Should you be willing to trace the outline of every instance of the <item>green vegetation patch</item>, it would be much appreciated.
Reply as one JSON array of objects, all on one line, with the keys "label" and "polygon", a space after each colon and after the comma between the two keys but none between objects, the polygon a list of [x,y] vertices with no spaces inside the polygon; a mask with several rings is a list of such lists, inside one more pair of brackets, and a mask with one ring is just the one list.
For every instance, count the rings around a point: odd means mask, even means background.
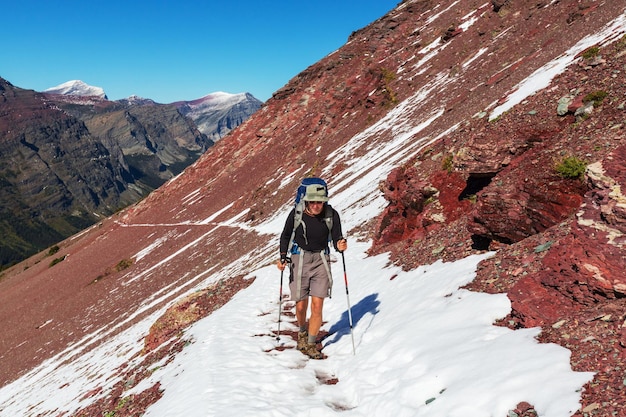
[{"label": "green vegetation patch", "polygon": [[582,57],[587,60],[592,59],[599,55],[600,50],[598,46],[592,46],[586,50],[582,53]]},{"label": "green vegetation patch", "polygon": [[132,259],[123,259],[116,265],[115,270],[118,272],[122,271],[130,267],[133,263]]},{"label": "green vegetation patch", "polygon": [[442,169],[448,172],[448,173],[452,172],[453,166],[453,155],[451,154],[449,154],[443,159],[442,164]]},{"label": "green vegetation patch", "polygon": [[581,159],[575,156],[569,156],[564,158],[556,164],[555,169],[558,174],[563,178],[572,179],[582,178],[587,166],[587,163]]},{"label": "green vegetation patch", "polygon": [[396,76],[395,72],[392,71],[386,68],[381,68],[380,73],[381,81],[383,85],[382,90],[389,104],[392,106],[398,103],[398,99],[396,94],[391,87],[391,83],[395,80]]},{"label": "green vegetation patch", "polygon": [[52,267],[61,262],[66,258],[65,254],[64,256],[57,258],[54,259],[50,262],[49,267]]},{"label": "green vegetation patch", "polygon": [[586,103],[593,102],[594,106],[601,104],[604,99],[608,96],[608,92],[601,90],[587,94],[583,99],[583,102]]}]

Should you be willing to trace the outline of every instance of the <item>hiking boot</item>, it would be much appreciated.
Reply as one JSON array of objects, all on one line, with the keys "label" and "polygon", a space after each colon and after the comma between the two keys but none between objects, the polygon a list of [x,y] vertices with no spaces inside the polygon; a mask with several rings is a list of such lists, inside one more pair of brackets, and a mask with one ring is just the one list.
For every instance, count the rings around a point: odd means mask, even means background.
[{"label": "hiking boot", "polygon": [[308,331],[304,331],[304,332],[299,331],[298,334],[297,345],[297,349],[302,352],[307,348],[308,342]]},{"label": "hiking boot", "polygon": [[315,343],[310,343],[312,344],[307,344],[305,348],[302,352],[308,356],[312,359],[323,359],[323,355],[322,354],[317,348]]}]

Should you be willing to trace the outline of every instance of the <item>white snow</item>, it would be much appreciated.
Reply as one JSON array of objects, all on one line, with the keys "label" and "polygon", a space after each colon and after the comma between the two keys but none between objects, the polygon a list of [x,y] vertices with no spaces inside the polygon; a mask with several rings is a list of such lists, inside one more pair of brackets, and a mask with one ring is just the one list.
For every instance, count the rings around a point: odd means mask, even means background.
[{"label": "white snow", "polygon": [[[326,416],[339,414],[353,416],[504,416],[521,401],[532,402],[541,416],[570,416],[579,406],[579,389],[592,375],[573,372],[569,366],[569,351],[557,346],[536,343],[536,329],[517,331],[492,326],[492,322],[508,313],[510,306],[507,296],[474,293],[458,288],[472,280],[477,262],[489,255],[470,257],[455,263],[438,263],[409,272],[387,266],[387,256],[365,257],[368,244],[352,242],[346,257],[355,349],[353,353],[347,314],[348,296],[344,297],[341,260],[334,264],[335,294],[326,304],[324,328],[332,333],[324,342],[325,361],[308,360],[296,350],[273,351],[277,345],[296,346],[291,338],[283,336],[278,343],[269,329],[277,330],[277,293],[280,273],[272,266],[256,271],[256,281],[226,306],[188,330],[186,337],[194,341],[169,365],[158,370],[135,391],[143,390],[159,380],[165,390],[163,398],[147,410],[146,416],[224,416],[228,415],[271,416]],[[325,378],[338,378],[337,385],[327,385],[321,382]],[[294,325],[283,320],[283,328],[295,329]]]},{"label": "white snow", "polygon": [[247,93],[237,93],[235,94],[223,92],[214,92],[187,104],[196,112],[217,111],[230,109],[232,107],[237,104],[247,100]]},{"label": "white snow", "polygon": [[89,85],[80,80],[72,80],[53,87],[49,88],[43,91],[47,93],[58,94],[80,96],[95,96],[105,98],[106,96],[104,91],[101,87],[97,87]]}]

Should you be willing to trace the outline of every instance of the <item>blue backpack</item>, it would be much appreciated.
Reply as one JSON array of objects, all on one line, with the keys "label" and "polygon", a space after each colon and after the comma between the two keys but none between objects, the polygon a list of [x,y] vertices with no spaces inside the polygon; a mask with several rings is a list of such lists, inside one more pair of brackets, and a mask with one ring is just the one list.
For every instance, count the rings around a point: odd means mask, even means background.
[{"label": "blue backpack", "polygon": [[[300,185],[297,190],[295,198],[295,206],[294,225],[288,248],[288,253],[299,253],[299,249],[297,245],[294,241],[295,232],[298,226],[301,224],[305,227],[304,223],[301,222],[305,207],[304,197],[308,186],[313,185],[317,185],[324,188],[325,196],[328,197],[328,189],[327,184],[323,179],[315,177],[307,177],[302,180]],[[331,240],[331,233],[333,222],[333,216],[332,209],[327,203],[325,206],[324,221],[325,221],[329,231],[329,243]]]}]

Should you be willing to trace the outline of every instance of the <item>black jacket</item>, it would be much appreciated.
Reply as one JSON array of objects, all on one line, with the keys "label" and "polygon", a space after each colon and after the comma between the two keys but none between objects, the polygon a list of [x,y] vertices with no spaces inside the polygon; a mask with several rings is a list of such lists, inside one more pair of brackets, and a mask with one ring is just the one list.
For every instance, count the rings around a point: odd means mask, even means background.
[{"label": "black jacket", "polygon": [[[308,251],[314,251],[319,252],[328,248],[329,231],[326,222],[324,218],[327,206],[332,214],[332,229],[330,235],[335,249],[337,249],[337,242],[343,238],[339,214],[330,205],[326,204],[319,216],[312,216],[304,212],[302,216],[302,223],[297,227],[294,239],[295,243],[301,248]],[[285,225],[280,237],[280,252],[281,256],[287,253],[288,248],[293,229],[295,213],[295,209],[292,209],[285,223]],[[306,236],[304,232],[306,229]]]}]

